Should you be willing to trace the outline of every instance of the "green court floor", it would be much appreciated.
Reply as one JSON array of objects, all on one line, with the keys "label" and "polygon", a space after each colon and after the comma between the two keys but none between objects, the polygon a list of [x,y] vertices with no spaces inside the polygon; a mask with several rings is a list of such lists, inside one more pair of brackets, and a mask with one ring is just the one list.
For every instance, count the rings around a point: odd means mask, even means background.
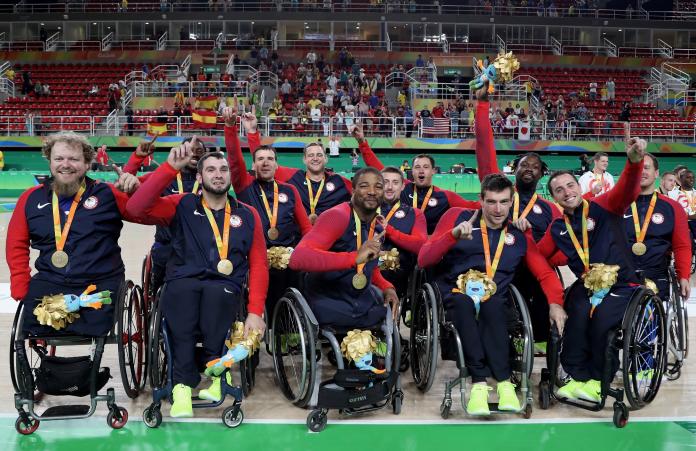
[{"label": "green court floor", "polygon": [[4,450],[15,449],[39,451],[158,450],[319,450],[323,451],[344,450],[356,451],[379,450],[459,450],[514,451],[518,450],[599,451],[627,451],[696,450],[696,423],[663,421],[631,421],[624,429],[617,429],[609,422],[581,423],[546,423],[514,424],[499,422],[432,424],[355,424],[331,422],[322,433],[309,433],[303,424],[245,423],[232,431],[220,423],[206,422],[188,422],[164,423],[159,429],[149,430],[138,419],[134,419],[122,430],[110,430],[103,419],[92,419],[81,421],[44,422],[32,436],[21,436],[15,433],[12,418],[3,418],[0,422],[0,441]]}]

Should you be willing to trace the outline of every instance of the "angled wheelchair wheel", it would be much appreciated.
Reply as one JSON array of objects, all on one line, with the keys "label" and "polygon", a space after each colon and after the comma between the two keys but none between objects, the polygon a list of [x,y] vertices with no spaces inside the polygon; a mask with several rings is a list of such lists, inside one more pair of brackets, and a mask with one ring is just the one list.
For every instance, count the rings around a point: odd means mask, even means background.
[{"label": "angled wheelchair wheel", "polygon": [[667,315],[668,339],[668,351],[667,358],[666,377],[670,380],[675,380],[679,378],[681,374],[681,367],[688,354],[688,315],[685,301],[681,298],[678,280],[674,268],[670,267],[669,273],[670,279],[670,296]]},{"label": "angled wheelchair wheel", "polygon": [[159,290],[159,292],[152,307],[153,309],[150,319],[149,329],[148,354],[150,386],[154,389],[163,387],[167,381],[167,369],[168,363],[167,355],[162,327],[162,314],[160,306],[160,297],[164,287]]},{"label": "angled wheelchair wheel", "polygon": [[35,390],[35,383],[32,369],[38,368],[41,362],[41,357],[46,356],[54,356],[56,352],[56,347],[52,345],[48,345],[45,341],[31,338],[24,338],[22,331],[24,304],[20,302],[16,311],[11,331],[11,337],[9,353],[10,376],[15,393],[18,393],[27,398],[33,395],[33,400],[39,401],[44,394]]},{"label": "angled wheelchair wheel", "polygon": [[436,289],[433,285],[426,283],[418,292],[414,299],[411,307],[410,354],[411,369],[414,380],[419,390],[426,392],[431,388],[435,376],[438,352],[439,328],[439,297],[436,293]]},{"label": "angled wheelchair wheel", "polygon": [[316,332],[302,308],[298,297],[302,295],[295,290],[291,289],[276,303],[272,319],[271,348],[276,379],[285,397],[298,407],[305,407],[310,400],[314,386],[316,374],[316,358],[315,354],[316,342]]},{"label": "angled wheelchair wheel", "polygon": [[508,331],[509,335],[511,368],[512,373],[511,377],[511,381],[519,388],[524,380],[528,382],[532,372],[534,355],[534,351],[533,346],[534,342],[531,319],[526,303],[517,289],[514,285],[510,285],[508,296]]},{"label": "angled wheelchair wheel", "polygon": [[655,295],[642,288],[635,293],[627,311],[624,321],[623,353],[622,370],[625,389],[628,400],[633,409],[640,409],[653,400],[658,393],[665,365],[667,341],[666,320],[662,301]]},{"label": "angled wheelchair wheel", "polygon": [[121,307],[117,309],[117,341],[119,365],[123,385],[127,396],[131,398],[136,398],[144,387],[146,376],[146,359],[147,325],[145,321],[145,313],[143,309],[143,297],[141,288],[128,279],[125,283],[125,291]]},{"label": "angled wheelchair wheel", "polygon": [[241,385],[244,397],[249,395],[255,385],[255,373],[259,360],[259,353],[257,352],[253,354],[253,355],[239,363]]}]

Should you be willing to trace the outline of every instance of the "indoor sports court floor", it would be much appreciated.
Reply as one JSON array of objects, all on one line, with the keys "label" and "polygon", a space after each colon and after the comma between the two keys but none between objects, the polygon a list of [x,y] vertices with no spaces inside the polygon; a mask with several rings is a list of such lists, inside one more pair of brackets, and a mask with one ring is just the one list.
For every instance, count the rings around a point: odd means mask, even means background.
[{"label": "indoor sports court floor", "polygon": [[[195,411],[196,419],[176,422],[166,419],[158,430],[148,430],[140,419],[143,409],[151,402],[147,392],[135,400],[129,400],[122,390],[114,345],[108,346],[104,363],[112,368],[113,378],[109,385],[116,388],[118,404],[129,409],[129,422],[123,430],[112,430],[105,424],[106,408],[101,408],[93,418],[80,421],[43,422],[33,436],[21,436],[14,431],[15,412],[7,358],[11,326],[15,303],[9,299],[9,274],[5,263],[0,268],[0,372],[5,382],[0,382],[0,449],[55,450],[78,450],[135,449],[139,450],[268,449],[319,449],[324,450],[397,449],[402,450],[437,449],[540,450],[631,450],[696,450],[696,359],[689,359],[679,380],[663,382],[657,399],[645,409],[631,413],[630,420],[625,429],[616,429],[611,422],[612,406],[597,414],[557,404],[545,412],[536,406],[531,419],[526,420],[518,416],[498,416],[490,419],[472,420],[465,417],[462,407],[455,401],[450,419],[445,421],[440,418],[439,409],[445,380],[457,374],[454,362],[441,363],[432,389],[425,395],[416,389],[409,372],[403,374],[405,397],[401,415],[395,416],[387,409],[352,419],[340,419],[332,412],[326,429],[320,433],[309,433],[304,425],[308,411],[293,407],[274,385],[272,362],[263,350],[255,388],[243,404],[245,420],[239,428],[231,430],[222,425],[220,418],[222,409]],[[126,224],[120,240],[128,277],[139,282],[141,261],[152,240],[153,232],[149,227]],[[0,251],[3,255],[10,214],[0,214]],[[696,343],[696,317],[691,316],[691,343]],[[534,388],[538,381],[542,360],[537,360],[533,376]],[[43,406],[50,406],[55,398],[42,401]],[[690,308],[693,316],[696,308],[692,301]],[[325,366],[322,371],[327,375],[331,367]],[[162,413],[169,412],[166,404]],[[57,399],[62,403],[71,400]]]}]

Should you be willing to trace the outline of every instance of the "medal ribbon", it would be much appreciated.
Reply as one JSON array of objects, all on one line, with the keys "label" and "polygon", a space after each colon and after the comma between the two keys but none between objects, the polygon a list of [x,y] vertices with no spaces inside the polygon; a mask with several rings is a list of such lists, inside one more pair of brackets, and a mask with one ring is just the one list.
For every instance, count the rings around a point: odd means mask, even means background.
[{"label": "medal ribbon", "polygon": [[82,185],[74,196],[68,215],[66,222],[61,230],[61,219],[59,209],[59,201],[55,189],[52,194],[52,208],[54,227],[54,232],[57,251],[63,251],[71,225],[73,221],[76,210],[82,196],[85,191],[85,186]]},{"label": "medal ribbon", "polygon": [[310,214],[315,214],[316,207],[318,203],[319,199],[324,187],[325,179],[324,177],[321,181],[315,197],[313,191],[312,184],[310,179],[307,175],[306,180],[308,191],[310,207]]},{"label": "medal ribbon", "polygon": [[231,207],[228,199],[226,202],[225,209],[225,213],[223,225],[224,226],[223,237],[221,238],[219,229],[215,219],[204,198],[202,204],[214,234],[217,248],[221,260],[227,259],[228,251],[230,228]]},{"label": "medal ribbon", "polygon": [[268,217],[270,222],[270,228],[275,228],[277,224],[279,200],[278,199],[278,186],[276,181],[274,179],[273,184],[273,193],[274,191],[273,207],[272,212],[267,199],[267,197],[262,186],[259,185],[261,193],[262,200]]},{"label": "medal ribbon", "polygon": [[480,223],[483,246],[486,266],[486,274],[492,282],[493,280],[499,264],[501,255],[504,247],[507,230],[507,226],[501,231],[494,257],[491,263],[490,248],[487,227],[483,218],[481,218]]},{"label": "medal ribbon", "polygon": [[516,191],[514,194],[514,199],[513,222],[519,219],[523,219],[527,216],[534,205],[538,197],[537,193],[534,194],[527,205],[523,211],[521,215],[519,215],[520,197]]},{"label": "medal ribbon", "polygon": [[421,206],[419,208],[418,205],[418,196],[417,187],[414,186],[413,201],[413,208],[418,208],[422,211],[424,211],[427,206],[433,192],[433,186],[430,186],[430,187],[427,193]]},{"label": "medal ribbon", "polygon": [[575,248],[583,264],[586,272],[590,269],[589,256],[589,245],[587,225],[587,220],[589,209],[589,203],[585,200],[583,200],[582,223],[582,233],[583,245],[581,247],[569,221],[567,216],[564,215],[564,219],[568,233]]},{"label": "medal ribbon", "polygon": [[[178,173],[177,176],[177,182],[179,193],[180,194],[184,194],[185,192],[184,190],[182,178],[180,173]],[[192,193],[195,194],[198,192],[199,183],[196,181],[193,186]]]},{"label": "medal ribbon", "polygon": [[654,210],[657,198],[657,192],[654,192],[652,197],[645,217],[643,221],[642,226],[639,225],[639,218],[636,204],[634,201],[631,205],[632,212],[635,231],[636,237],[636,242],[641,243],[645,240],[646,233]]},{"label": "medal ribbon", "polygon": [[400,207],[400,201],[397,201],[396,203],[391,209],[387,215],[385,219],[385,224],[388,224],[389,220],[392,218],[395,213]]},{"label": "medal ribbon", "polygon": [[[362,246],[362,238],[361,221],[354,209],[353,211],[354,220],[355,224],[356,236],[357,250]],[[371,222],[368,234],[368,240],[372,239],[374,235],[377,218],[376,216]],[[362,273],[366,264],[367,263],[362,263],[358,265],[356,270],[358,274]]]}]

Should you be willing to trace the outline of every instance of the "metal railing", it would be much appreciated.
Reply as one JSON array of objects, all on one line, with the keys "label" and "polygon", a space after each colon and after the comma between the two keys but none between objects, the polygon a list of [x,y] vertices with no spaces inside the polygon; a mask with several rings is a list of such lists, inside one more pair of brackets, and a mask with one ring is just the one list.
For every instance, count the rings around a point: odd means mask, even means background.
[{"label": "metal railing", "polygon": [[460,52],[469,53],[497,53],[497,46],[492,43],[482,43],[460,42],[449,42],[448,45],[450,53]]},{"label": "metal railing", "polygon": [[101,49],[102,51],[106,51],[111,50],[111,46],[114,40],[114,33],[110,31],[101,41]]},{"label": "metal railing", "polygon": [[618,55],[618,51],[617,46],[613,42],[606,38],[603,38],[603,43],[605,47],[608,56],[613,57],[617,57]]},{"label": "metal railing", "polygon": [[102,42],[94,40],[96,41],[58,41],[54,42],[52,49],[54,51],[100,51],[102,48]]},{"label": "metal railing", "polygon": [[553,49],[553,53],[557,55],[563,55],[563,47],[560,41],[554,37],[552,36],[551,35],[550,40]]},{"label": "metal railing", "polygon": [[182,92],[186,98],[213,95],[223,97],[232,97],[236,95],[244,98],[247,94],[247,81],[231,81],[227,82],[219,81],[195,81],[180,83],[174,80],[156,81],[144,80],[135,80],[130,85],[135,97],[174,97],[178,92]]},{"label": "metal railing", "polygon": [[671,46],[663,40],[662,39],[658,39],[657,41],[659,52],[661,55],[669,59],[675,58],[674,57],[674,51],[672,46]]},{"label": "metal railing", "polygon": [[495,41],[496,41],[497,49],[499,53],[506,53],[506,45],[505,41],[500,35],[496,34]]},{"label": "metal railing", "polygon": [[57,32],[52,35],[48,37],[46,41],[44,43],[44,51],[48,52],[49,51],[55,51],[57,47],[57,44],[60,39],[61,32]]},{"label": "metal railing", "polygon": [[166,30],[157,40],[157,50],[161,50],[160,51],[164,50],[167,46],[168,38],[168,33]]},{"label": "metal railing", "polygon": [[[680,121],[659,122],[649,121],[631,121],[629,124],[630,136],[664,141],[681,142],[696,142],[696,122],[692,121]],[[566,130],[568,140],[593,140],[616,141],[624,139],[624,122],[614,121],[584,121],[570,120]]]}]

